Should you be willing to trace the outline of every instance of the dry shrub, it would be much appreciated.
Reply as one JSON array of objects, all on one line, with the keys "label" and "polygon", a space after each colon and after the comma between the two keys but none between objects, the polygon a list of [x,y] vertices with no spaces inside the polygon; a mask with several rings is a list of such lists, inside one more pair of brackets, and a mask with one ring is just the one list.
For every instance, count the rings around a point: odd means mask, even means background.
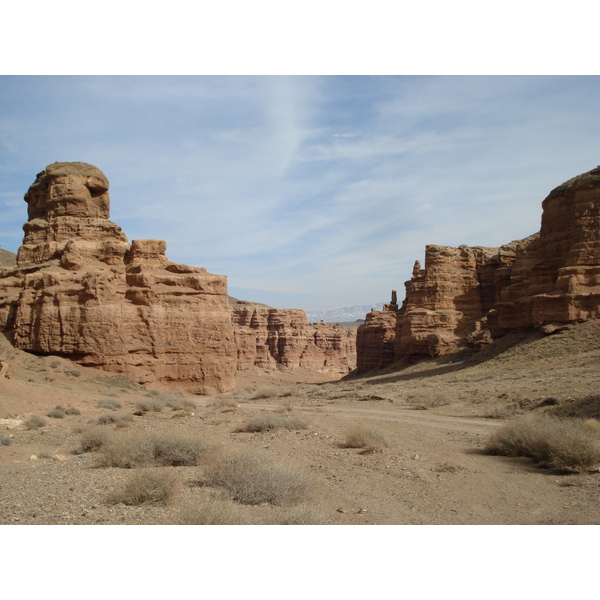
[{"label": "dry shrub", "polygon": [[253,400],[264,399],[270,398],[278,396],[281,391],[281,387],[276,385],[270,385],[257,389],[249,398],[249,400]]},{"label": "dry shrub", "polygon": [[62,407],[58,406],[50,410],[47,414],[47,416],[52,418],[61,419],[65,417],[66,413]]},{"label": "dry shrub", "polygon": [[186,434],[165,432],[137,433],[122,431],[113,431],[105,440],[100,449],[102,455],[99,463],[103,466],[130,468],[146,466],[189,466],[198,465],[202,458],[212,447],[203,440]]},{"label": "dry shrub", "polygon": [[28,418],[24,423],[24,424],[28,430],[34,430],[43,427],[47,424],[46,420],[42,417],[37,415],[35,415]]},{"label": "dry shrub", "polygon": [[68,415],[79,415],[82,413],[81,412],[78,408],[74,407],[68,407],[64,409],[65,414]]},{"label": "dry shrub", "polygon": [[117,415],[107,414],[101,416],[97,419],[97,423],[100,425],[114,424],[118,427],[124,427],[134,420],[131,415]]},{"label": "dry shrub", "polygon": [[213,463],[208,466],[205,473],[205,483],[212,486],[223,488],[229,492],[234,500],[244,504],[253,504],[268,503],[276,505],[292,505],[303,501],[309,490],[309,484],[306,475],[290,465],[274,463],[268,456],[256,452],[241,450],[231,452],[215,459]]},{"label": "dry shrub", "polygon": [[350,448],[362,448],[364,453],[380,452],[388,445],[383,435],[377,430],[367,425],[360,424],[352,427],[346,431],[343,447]]},{"label": "dry shrub", "polygon": [[94,429],[90,429],[83,432],[79,443],[79,447],[73,452],[77,454],[98,451],[106,442],[111,434],[110,432],[105,429],[95,428]]},{"label": "dry shrub", "polygon": [[308,428],[308,424],[300,418],[289,416],[278,413],[268,413],[266,414],[257,416],[244,425],[235,430],[237,432],[243,432],[252,433],[272,430],[278,428],[284,428],[292,430],[304,429]]},{"label": "dry shrub", "polygon": [[231,410],[239,408],[239,404],[237,399],[231,395],[226,396],[218,397],[208,404],[208,408],[212,408],[226,410]]},{"label": "dry shrub", "polygon": [[432,390],[425,390],[415,397],[410,399],[409,402],[414,409],[421,410],[428,410],[430,409],[448,405],[453,403],[454,399],[445,392]]},{"label": "dry shrub", "polygon": [[481,416],[484,418],[495,419],[505,419],[516,415],[519,411],[519,406],[516,404],[511,404],[509,405],[487,405],[482,408]]},{"label": "dry shrub", "polygon": [[105,409],[114,410],[121,408],[121,403],[114,399],[110,398],[103,398],[98,402],[97,407]]},{"label": "dry shrub", "polygon": [[0,446],[7,446],[11,445],[12,441],[12,438],[9,436],[11,435],[1,435],[0,438]]},{"label": "dry shrub", "polygon": [[190,412],[197,408],[196,402],[190,399],[183,397],[179,395],[168,395],[161,395],[158,399],[164,402],[165,405],[175,411],[183,411]]},{"label": "dry shrub", "polygon": [[131,474],[123,486],[113,492],[109,497],[109,501],[113,503],[120,503],[128,505],[138,505],[164,503],[168,502],[181,490],[181,483],[179,475],[175,472],[165,469],[141,469]]},{"label": "dry shrub", "polygon": [[534,459],[542,466],[564,472],[583,472],[600,464],[600,427],[592,420],[586,421],[579,419],[563,419],[543,414],[541,415],[531,415],[503,426],[487,442],[486,449],[487,453],[509,456],[526,456]]},{"label": "dry shrub", "polygon": [[187,500],[178,507],[174,524],[179,525],[239,525],[244,524],[244,519],[238,506],[231,501],[223,498],[207,497],[202,497]]},{"label": "dry shrub", "polygon": [[140,401],[136,403],[136,410],[133,414],[141,415],[147,412],[161,412],[166,406],[166,402],[162,398],[158,397],[152,397],[145,400]]}]

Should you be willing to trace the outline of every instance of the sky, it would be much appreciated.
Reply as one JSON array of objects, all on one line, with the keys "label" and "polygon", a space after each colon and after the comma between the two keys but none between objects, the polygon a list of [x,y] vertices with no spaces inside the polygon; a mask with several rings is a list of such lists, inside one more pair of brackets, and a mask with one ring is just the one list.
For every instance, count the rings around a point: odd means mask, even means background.
[{"label": "sky", "polygon": [[21,242],[27,213],[23,196],[39,171],[52,162],[83,161],[99,167],[110,180],[111,220],[121,226],[129,239],[166,239],[169,260],[206,268],[209,272],[227,275],[231,296],[276,306],[311,310],[387,301],[393,288],[403,297],[403,284],[410,276],[415,259],[423,262],[425,244],[497,246],[539,231],[542,201],[555,186],[600,164],[600,78],[596,76],[110,76],[0,76],[0,245],[15,253]]}]

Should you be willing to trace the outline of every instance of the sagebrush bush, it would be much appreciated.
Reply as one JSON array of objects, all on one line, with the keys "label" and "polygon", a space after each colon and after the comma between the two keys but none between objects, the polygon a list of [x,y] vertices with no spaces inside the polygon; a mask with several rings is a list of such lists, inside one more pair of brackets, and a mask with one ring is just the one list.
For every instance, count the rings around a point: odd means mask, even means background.
[{"label": "sagebrush bush", "polygon": [[180,476],[175,472],[165,469],[141,469],[132,473],[124,484],[110,494],[109,501],[113,503],[120,503],[128,505],[136,505],[166,503],[172,500],[175,495],[180,491],[181,487]]},{"label": "sagebrush bush", "polygon": [[216,458],[205,470],[205,481],[208,485],[222,488],[228,491],[234,500],[244,504],[253,504],[268,503],[276,505],[290,505],[302,502],[305,498],[309,491],[309,482],[305,474],[290,465],[275,463],[266,455],[251,451],[240,450],[233,451]]},{"label": "sagebrush bush", "polygon": [[104,398],[99,400],[96,407],[104,409],[113,410],[119,409],[122,406],[120,402],[114,399],[110,398]]},{"label": "sagebrush bush", "polygon": [[0,446],[7,446],[11,445],[12,442],[12,438],[8,435],[1,435],[0,438]]},{"label": "sagebrush bush", "polygon": [[81,413],[80,409],[79,409],[75,407],[68,407],[64,409],[65,414],[68,415],[80,415]]},{"label": "sagebrush bush", "polygon": [[258,432],[267,431],[279,428],[284,428],[292,430],[305,429],[309,426],[306,422],[299,418],[278,413],[267,413],[253,418],[249,422],[235,430],[237,432]]},{"label": "sagebrush bush", "polygon": [[233,502],[224,498],[204,497],[199,498],[188,499],[179,506],[174,520],[174,524],[179,525],[239,525],[244,524],[244,519],[238,506]]},{"label": "sagebrush bush", "polygon": [[485,448],[487,453],[509,456],[523,456],[533,458],[542,466],[565,472],[580,472],[588,470],[600,464],[600,429],[593,420],[587,421],[580,419],[563,419],[543,414],[541,415],[531,415],[505,425],[490,437]]},{"label": "sagebrush bush", "polygon": [[388,445],[383,434],[376,429],[368,425],[358,424],[350,428],[346,431],[343,446],[347,448],[359,448],[363,449],[363,453],[381,452]]},{"label": "sagebrush bush", "polygon": [[136,433],[125,431],[111,431],[99,449],[101,453],[100,464],[104,466],[131,468],[146,466],[189,466],[198,465],[203,457],[212,447],[202,439],[192,436],[179,433],[162,432]]},{"label": "sagebrush bush", "polygon": [[24,423],[24,424],[28,430],[34,430],[46,426],[47,422],[42,416],[35,415],[28,418]]}]

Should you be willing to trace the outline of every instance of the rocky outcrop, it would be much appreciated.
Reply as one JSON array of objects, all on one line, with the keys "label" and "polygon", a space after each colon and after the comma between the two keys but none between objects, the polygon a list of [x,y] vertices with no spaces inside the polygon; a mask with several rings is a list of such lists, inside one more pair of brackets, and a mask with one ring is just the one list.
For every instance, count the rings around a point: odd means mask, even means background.
[{"label": "rocky outcrop", "polygon": [[354,332],[344,330],[338,325],[319,323],[309,324],[304,311],[295,309],[278,309],[258,304],[236,301],[232,306],[232,316],[237,352],[237,370],[244,371],[258,369],[272,372],[278,369],[292,371],[297,368],[333,374],[346,374],[356,367],[356,336]]},{"label": "rocky outcrop", "polygon": [[41,172],[25,196],[29,220],[24,226],[25,236],[17,257],[17,267],[0,273],[0,329],[11,332],[16,347],[36,353],[66,356],[82,364],[125,374],[140,382],[175,382],[189,390],[201,393],[228,391],[233,388],[236,365],[236,350],[228,303],[226,276],[209,274],[203,269],[172,263],[165,257],[166,243],[158,240],[135,240],[130,245],[120,227],[109,221],[108,180],[98,168],[84,163],[54,163]]},{"label": "rocky outcrop", "polygon": [[434,357],[467,346],[478,349],[506,333],[532,329],[549,331],[561,324],[600,318],[600,167],[569,181],[552,191],[543,203],[542,225],[539,234],[496,248],[462,246],[458,248],[430,245],[426,247],[424,270],[417,261],[410,281],[406,282],[406,297],[400,309],[394,302],[368,314],[365,324],[359,328],[357,337],[358,371],[389,365],[402,358]]}]

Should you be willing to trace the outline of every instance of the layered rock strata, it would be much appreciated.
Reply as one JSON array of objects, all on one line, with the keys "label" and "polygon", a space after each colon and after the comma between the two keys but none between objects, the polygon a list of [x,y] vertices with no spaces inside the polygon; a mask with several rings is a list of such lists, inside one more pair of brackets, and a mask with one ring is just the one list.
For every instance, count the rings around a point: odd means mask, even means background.
[{"label": "layered rock strata", "polygon": [[543,210],[540,234],[496,248],[462,246],[458,248],[430,245],[426,247],[424,270],[417,260],[411,280],[405,283],[406,297],[400,309],[394,299],[380,311],[372,311],[357,332],[358,371],[366,371],[376,367],[385,367],[403,358],[434,357],[468,345],[477,349],[506,333],[535,329],[550,331],[558,325],[600,318],[600,166],[563,184],[552,191],[542,204]]},{"label": "layered rock strata", "polygon": [[0,330],[11,332],[16,347],[36,353],[62,355],[85,365],[125,374],[140,382],[175,382],[191,391],[206,393],[227,391],[233,388],[236,365],[236,351],[228,301],[226,276],[209,274],[205,269],[171,263],[165,256],[166,242],[154,240],[137,240],[129,244],[121,228],[109,220],[108,180],[98,168],[84,163],[54,163],[41,172],[25,196],[29,220],[24,226],[25,236],[17,257],[17,267],[3,271],[0,277]]},{"label": "layered rock strata", "polygon": [[281,369],[289,371],[299,368],[333,374],[345,374],[354,369],[356,365],[356,336],[354,332],[345,331],[338,325],[319,323],[309,324],[304,311],[295,309],[278,309],[260,305],[238,301],[232,308],[232,316],[237,352],[237,370],[246,371],[256,368],[271,372]]}]

